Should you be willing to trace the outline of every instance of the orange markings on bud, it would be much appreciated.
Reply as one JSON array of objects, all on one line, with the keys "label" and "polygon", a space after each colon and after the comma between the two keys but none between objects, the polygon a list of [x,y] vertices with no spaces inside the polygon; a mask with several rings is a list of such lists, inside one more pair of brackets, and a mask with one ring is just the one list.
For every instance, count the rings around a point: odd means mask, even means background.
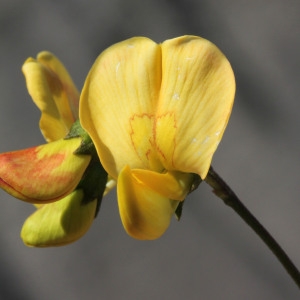
[{"label": "orange markings on bud", "polygon": [[0,187],[13,196],[19,199],[32,203],[50,203],[63,197],[72,191],[78,184],[90,160],[90,156],[77,156],[72,153],[79,143],[69,141],[71,144],[69,149],[63,148],[66,144],[66,140],[62,140],[48,144],[23,150],[0,154]]}]

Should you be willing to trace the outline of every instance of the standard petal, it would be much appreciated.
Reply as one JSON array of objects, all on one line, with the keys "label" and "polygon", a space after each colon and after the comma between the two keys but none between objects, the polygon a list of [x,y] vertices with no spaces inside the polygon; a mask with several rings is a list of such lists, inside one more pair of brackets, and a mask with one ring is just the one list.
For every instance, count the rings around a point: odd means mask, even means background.
[{"label": "standard petal", "polygon": [[79,147],[81,142],[80,138],[65,140],[59,140],[45,145],[22,150],[0,154],[0,187],[13,196],[21,200],[32,203],[45,203],[52,202],[65,196],[75,189],[81,179],[84,172],[90,161],[90,156],[86,155],[76,155],[72,153]]},{"label": "standard petal", "polygon": [[232,108],[235,90],[235,81],[233,72],[227,59],[216,46],[203,38],[192,36],[185,36],[165,41],[162,45],[162,83],[156,119],[156,145],[162,162],[167,170],[178,170],[188,173],[197,173],[204,179],[211,163],[212,157],[221,139],[228,121]]},{"label": "standard petal", "polygon": [[37,60],[31,58],[27,59],[22,68],[26,81],[27,89],[33,100],[41,111],[42,115],[40,121],[40,127],[44,136],[47,141],[53,141],[62,138],[68,133],[71,126],[78,117],[78,108],[79,94],[67,71],[61,63],[55,56],[48,52],[42,52],[38,55]]},{"label": "standard petal", "polygon": [[[114,45],[103,52],[97,59],[88,76],[84,86],[80,101],[80,118],[82,125],[92,138],[103,166],[110,175],[115,178],[122,168],[127,164],[134,168],[145,167],[145,154],[150,146],[149,140],[153,130],[153,117],[158,98],[161,81],[161,55],[160,46],[147,38],[139,37],[130,39]],[[138,129],[142,132],[136,132],[136,126],[142,122],[143,126]],[[139,141],[139,148],[137,149],[136,141]]]},{"label": "standard petal", "polygon": [[119,209],[122,222],[125,229],[129,235],[137,239],[146,240],[150,240],[158,238],[165,232],[169,225],[172,217],[180,201],[171,200],[152,189],[144,182],[138,176],[138,174],[135,175],[131,169],[127,165],[121,172],[118,179],[117,189]]},{"label": "standard petal", "polygon": [[94,219],[97,205],[97,201],[96,200],[85,203],[83,202],[84,196],[82,190],[76,190],[64,198],[53,203],[43,205],[32,214],[24,223],[21,233],[21,237],[27,246],[41,247],[60,246],[74,242],[84,235],[90,227]]}]

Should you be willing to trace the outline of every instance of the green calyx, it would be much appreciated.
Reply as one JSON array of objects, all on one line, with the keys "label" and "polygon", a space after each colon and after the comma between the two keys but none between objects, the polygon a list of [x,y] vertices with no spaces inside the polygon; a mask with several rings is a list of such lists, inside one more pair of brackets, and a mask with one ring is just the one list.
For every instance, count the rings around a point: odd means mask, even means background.
[{"label": "green calyx", "polygon": [[75,154],[80,154],[84,155],[88,154],[89,155],[96,156],[96,150],[92,141],[89,135],[88,134],[82,127],[79,120],[77,120],[72,126],[69,133],[68,134],[64,139],[68,140],[69,139],[81,137],[82,141],[80,146],[79,147],[74,153]]},{"label": "green calyx", "polygon": [[82,201],[82,205],[90,203],[92,201],[97,201],[97,207],[95,217],[98,213],[101,203],[107,180],[107,173],[104,169],[100,161],[98,156],[94,145],[90,137],[86,131],[82,127],[78,119],[72,126],[69,133],[65,138],[65,140],[80,137],[82,141],[79,147],[75,150],[74,155],[91,155],[91,160],[88,166],[83,175],[83,176],[76,189],[81,189],[84,193],[84,197]]},{"label": "green calyx", "polygon": [[97,201],[97,206],[95,216],[96,217],[99,211],[101,205],[103,194],[105,190],[107,181],[107,173],[102,166],[99,159],[92,159],[83,176],[76,189],[82,189],[84,193],[84,197],[82,201],[82,205],[87,204],[93,201]]},{"label": "green calyx", "polygon": [[[189,191],[189,194],[196,190],[201,183],[202,181],[201,177],[197,174],[193,174],[193,181]],[[185,202],[185,200],[184,200],[182,201],[181,201],[175,211],[175,215],[178,221],[180,221],[182,214],[183,210],[183,206]]]}]

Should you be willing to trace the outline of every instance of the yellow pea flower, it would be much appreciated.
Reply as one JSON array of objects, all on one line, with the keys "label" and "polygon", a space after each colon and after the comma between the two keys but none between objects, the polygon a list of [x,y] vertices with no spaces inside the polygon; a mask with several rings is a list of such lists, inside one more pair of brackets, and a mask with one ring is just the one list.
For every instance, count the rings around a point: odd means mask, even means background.
[{"label": "yellow pea flower", "polygon": [[[43,51],[38,54],[36,59],[28,58],[23,65],[22,70],[24,74],[28,91],[35,103],[41,111],[40,128],[47,142],[51,142],[59,140],[63,138],[68,134],[73,123],[78,119],[79,93],[64,65],[51,52]],[[40,205],[36,205],[37,209],[32,215],[28,217],[22,229],[21,236],[26,245],[37,246],[56,246],[66,244],[74,241],[82,236],[89,228],[96,214],[96,200],[87,205],[75,206],[83,209],[74,210],[74,203],[82,202],[82,197],[78,197],[77,194],[82,195],[82,192],[75,191],[71,194],[81,179],[82,175],[90,161],[90,157],[85,156],[86,161],[86,165],[79,170],[73,173],[77,180],[73,180],[69,177],[70,181],[73,185],[60,201],[47,204]],[[44,179],[49,183],[44,186],[52,186],[56,191],[59,185],[63,185],[62,180],[58,183],[52,181],[50,177],[45,176]],[[66,162],[71,159],[74,160],[74,155],[69,154],[67,160],[65,161],[67,165],[74,167],[74,162]],[[69,150],[71,149],[69,139],[65,142],[68,146]],[[59,216],[64,216],[64,222],[62,222]],[[53,142],[44,147],[49,147]],[[37,187],[37,192],[42,192]],[[41,203],[41,201],[35,201],[35,203]]]},{"label": "yellow pea flower", "polygon": [[71,128],[73,124],[78,118],[79,94],[71,78],[62,63],[51,53],[45,51],[38,54],[37,59],[30,58],[26,60],[22,68],[29,93],[35,103],[41,111],[40,128],[45,138],[49,143],[44,145],[22,150],[0,154],[0,187],[15,197],[34,204],[37,209],[25,222],[21,233],[22,239],[26,245],[42,247],[63,245],[74,241],[81,237],[89,228],[96,215],[106,182],[106,173],[101,172],[102,168],[86,149],[82,150],[88,139],[86,134],[80,133],[76,124]]},{"label": "yellow pea flower", "polygon": [[0,154],[0,187],[19,199],[36,204],[37,209],[26,221],[20,234],[26,245],[42,247],[63,245],[77,240],[88,230],[98,210],[103,195],[117,183],[118,202],[122,222],[128,234],[139,239],[154,239],[160,237],[168,227],[172,217],[193,186],[196,174],[204,179],[210,166],[213,155],[222,137],[230,115],[235,91],[234,75],[228,61],[218,48],[206,40],[193,36],[184,36],[157,44],[149,39],[141,37],[130,39],[114,45],[103,52],[96,61],[87,78],[80,99],[80,120],[84,129],[77,123],[79,94],[67,71],[58,59],[49,52],[41,52],[36,59],[29,58],[22,67],[29,93],[41,111],[40,128],[48,144],[19,151]]},{"label": "yellow pea flower", "polygon": [[169,226],[170,220],[180,202],[184,200],[191,187],[194,173],[204,179],[209,169],[213,155],[221,139],[231,113],[235,90],[235,81],[232,69],[227,59],[215,45],[205,39],[195,36],[182,36],[157,44],[148,38],[138,37],[129,39],[111,46],[100,55],[94,64],[87,78],[81,95],[79,112],[82,126],[88,132],[95,146],[102,165],[109,175],[117,181],[117,190],[120,215],[125,229],[129,235],[139,239],[154,239],[160,237]]}]

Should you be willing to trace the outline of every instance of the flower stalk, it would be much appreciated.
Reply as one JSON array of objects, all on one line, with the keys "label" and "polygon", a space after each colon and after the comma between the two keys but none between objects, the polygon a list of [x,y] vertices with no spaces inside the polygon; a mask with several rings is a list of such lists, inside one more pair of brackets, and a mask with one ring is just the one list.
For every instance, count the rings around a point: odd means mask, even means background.
[{"label": "flower stalk", "polygon": [[274,238],[246,207],[232,190],[220,176],[216,173],[211,166],[205,180],[207,184],[211,186],[215,195],[222,199],[226,205],[230,207],[247,223],[262,240],[273,253],[299,288],[300,288],[300,272],[292,261],[286,253]]}]

